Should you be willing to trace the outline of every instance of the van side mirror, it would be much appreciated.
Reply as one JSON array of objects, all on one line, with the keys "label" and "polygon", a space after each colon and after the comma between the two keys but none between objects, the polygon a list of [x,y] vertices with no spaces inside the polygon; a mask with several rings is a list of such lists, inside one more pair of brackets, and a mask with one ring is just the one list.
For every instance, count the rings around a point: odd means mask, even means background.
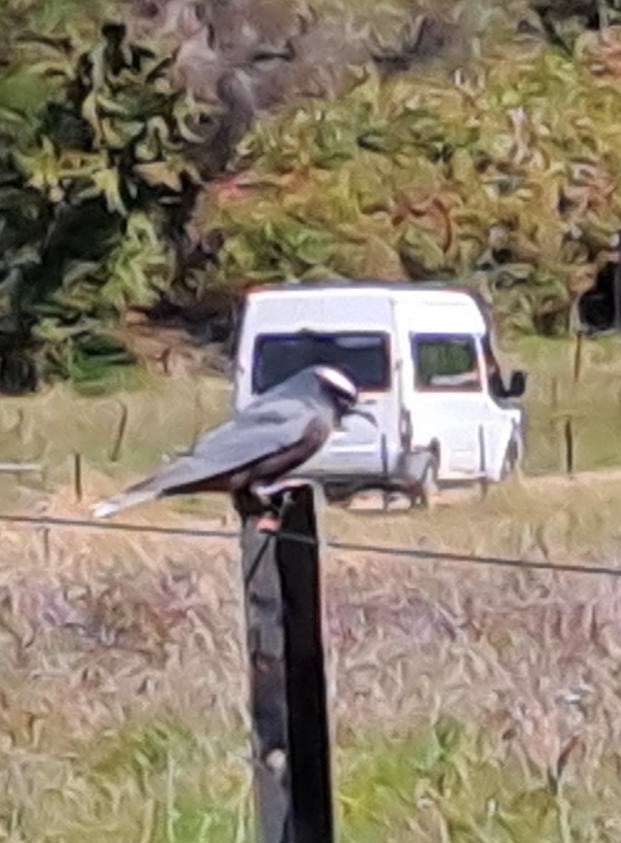
[{"label": "van side mirror", "polygon": [[526,387],[526,383],[527,377],[525,372],[520,370],[512,371],[510,381],[509,387],[507,391],[507,397],[514,398],[520,397],[524,394]]}]

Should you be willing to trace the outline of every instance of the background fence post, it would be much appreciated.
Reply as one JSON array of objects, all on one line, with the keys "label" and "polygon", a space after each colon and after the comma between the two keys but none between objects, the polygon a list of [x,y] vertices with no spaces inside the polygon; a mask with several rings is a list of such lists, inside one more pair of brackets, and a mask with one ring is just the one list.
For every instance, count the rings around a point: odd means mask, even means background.
[{"label": "background fence post", "polygon": [[573,426],[571,416],[566,417],[563,429],[564,431],[565,455],[565,463],[566,473],[571,476],[574,472],[575,444]]},{"label": "background fence post", "polygon": [[83,497],[83,483],[82,460],[82,456],[80,452],[74,452],[73,457],[73,477],[74,493],[76,502],[81,502]]},{"label": "background fence post", "polygon": [[549,417],[550,433],[550,440],[554,445],[556,449],[558,449],[555,462],[555,467],[562,471],[565,465],[565,461],[561,452],[561,443],[559,443],[559,437],[560,427],[558,415],[559,399],[559,384],[557,376],[552,376],[550,382],[550,398],[549,403],[550,413]]},{"label": "background fence post", "polygon": [[576,339],[574,356],[573,375],[573,379],[575,384],[579,383],[581,376],[583,355],[582,357],[583,347],[583,331],[578,330],[576,334]]},{"label": "background fence post", "polygon": [[257,529],[257,514],[242,512],[242,566],[244,582],[247,642],[250,670],[250,697],[256,821],[259,843],[334,843],[334,824],[331,785],[330,741],[323,639],[319,552],[320,548],[312,487],[302,486],[293,492],[284,514],[278,535],[266,534]]},{"label": "background fence post", "polygon": [[613,330],[617,331],[621,330],[621,230],[617,234],[617,242],[616,246],[618,251],[617,260],[615,266],[613,278],[613,319],[612,324]]}]

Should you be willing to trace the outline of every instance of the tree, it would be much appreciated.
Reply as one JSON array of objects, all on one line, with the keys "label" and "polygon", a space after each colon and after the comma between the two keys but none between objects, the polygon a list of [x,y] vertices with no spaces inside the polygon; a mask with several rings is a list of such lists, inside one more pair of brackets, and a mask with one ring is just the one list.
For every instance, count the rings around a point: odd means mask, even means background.
[{"label": "tree", "polygon": [[107,364],[128,359],[114,335],[114,322],[129,307],[151,307],[172,284],[174,272],[173,245],[201,178],[184,151],[201,141],[200,120],[206,112],[182,92],[173,90],[166,76],[167,62],[149,50],[127,44],[123,25],[105,24],[98,42],[86,49],[65,39],[43,43],[48,56],[36,68],[41,77],[59,79],[56,97],[39,112],[32,138],[21,144],[5,144],[0,157],[0,218],[3,224],[0,234],[0,293],[4,300],[0,353],[23,356],[22,367],[30,371],[34,362],[44,378],[54,374],[76,378],[97,369],[91,358]]}]

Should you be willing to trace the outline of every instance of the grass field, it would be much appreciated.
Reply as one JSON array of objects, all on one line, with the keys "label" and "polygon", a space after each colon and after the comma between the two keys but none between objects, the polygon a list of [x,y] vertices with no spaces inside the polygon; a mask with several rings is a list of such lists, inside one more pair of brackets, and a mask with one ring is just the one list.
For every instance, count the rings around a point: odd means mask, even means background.
[{"label": "grass field", "polygon": [[565,441],[563,430],[566,419],[571,417],[575,439],[575,467],[580,471],[621,465],[621,342],[618,336],[609,336],[597,339],[583,339],[578,381],[574,376],[576,349],[575,341],[534,338],[523,339],[501,357],[518,366],[524,366],[529,373],[528,389],[524,402],[528,416],[528,433],[526,468],[530,473],[542,473],[559,471],[565,468]]},{"label": "grass field", "polygon": [[[334,710],[338,804],[342,841],[587,841],[618,841],[618,691],[621,590],[617,580],[546,572],[487,570],[462,565],[333,552],[325,560],[332,675],[336,682]],[[0,818],[6,839],[52,843],[138,841],[251,841],[245,680],[236,542],[72,531],[33,532],[5,525],[0,532],[3,550],[0,566]],[[508,488],[494,490],[485,501],[418,515],[399,511],[381,515],[329,511],[327,523],[330,537],[511,555],[546,519],[528,482],[521,490],[519,518],[508,508]],[[546,552],[553,561],[613,560],[621,544],[610,529],[604,549],[566,528],[582,498],[584,513],[606,500],[616,528],[621,497],[614,484],[588,478],[570,486],[568,519],[552,524]],[[195,525],[204,521],[158,506],[138,519],[145,523]],[[77,515],[81,508],[58,495],[52,510]],[[464,529],[477,513],[481,531]],[[549,480],[546,496],[552,512],[554,484]],[[537,543],[522,549],[536,557]]]},{"label": "grass field", "polygon": [[[334,700],[336,789],[341,840],[440,843],[615,843],[621,838],[618,716],[621,598],[619,580],[588,575],[497,569],[333,551],[324,559]],[[245,678],[236,541],[23,528],[5,523],[0,534],[0,838],[17,843],[185,843],[191,841],[243,843],[252,840]],[[559,407],[591,409],[584,424],[593,445],[578,451],[578,468],[609,468],[575,475],[525,476],[436,511],[352,512],[331,508],[325,518],[329,538],[577,563],[615,565],[621,546],[621,472],[610,470],[616,459],[616,344],[608,340],[586,345],[579,389],[571,390],[571,348],[560,343],[546,347],[546,367],[534,373],[529,396],[529,463],[542,473],[560,468],[545,457],[552,417],[544,402],[551,377],[558,377]],[[228,392],[223,379],[150,380],[146,389],[101,398],[77,398],[63,387],[33,398],[2,401],[0,459],[43,459],[46,477],[1,475],[1,510],[87,516],[89,503],[157,465],[163,453],[188,446],[197,431],[225,418]],[[213,496],[170,504],[159,502],[131,514],[131,521],[148,524],[235,526],[226,500]],[[82,453],[83,500],[76,500],[72,454]],[[511,358],[526,360],[543,351],[524,344]]]}]

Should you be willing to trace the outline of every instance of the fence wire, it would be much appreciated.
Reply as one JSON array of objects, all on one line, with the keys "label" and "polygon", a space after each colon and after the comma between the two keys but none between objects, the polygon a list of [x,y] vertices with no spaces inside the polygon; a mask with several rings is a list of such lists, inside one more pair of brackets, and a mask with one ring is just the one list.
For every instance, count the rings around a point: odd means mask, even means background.
[{"label": "fence wire", "polygon": [[[493,556],[487,556],[449,551],[409,548],[401,546],[380,545],[328,540],[325,545],[334,550],[423,560],[455,562],[485,566],[491,566],[573,573],[621,578],[621,568],[601,565],[579,565]],[[41,528],[69,528],[112,531],[197,538],[240,539],[240,531],[179,527],[162,527],[121,522],[106,522],[90,519],[76,519],[47,516],[0,515],[0,523],[15,524]],[[287,531],[279,531],[276,535],[281,538],[306,544],[318,545],[322,543],[303,535]]]}]

